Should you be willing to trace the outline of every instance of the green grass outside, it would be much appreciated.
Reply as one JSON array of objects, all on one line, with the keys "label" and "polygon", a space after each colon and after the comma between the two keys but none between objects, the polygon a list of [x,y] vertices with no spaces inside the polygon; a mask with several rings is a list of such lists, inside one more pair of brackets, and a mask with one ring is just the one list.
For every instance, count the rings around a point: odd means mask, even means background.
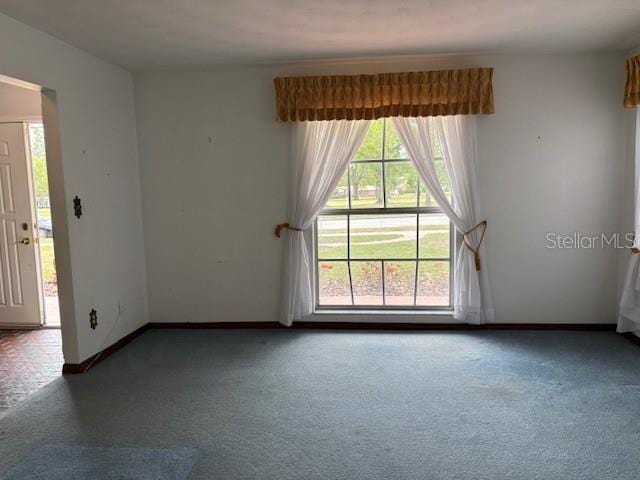
[{"label": "green grass outside", "polygon": [[53,238],[41,238],[39,239],[42,270],[43,278],[44,282],[49,283],[55,282],[56,280],[55,259],[53,242]]},{"label": "green grass outside", "polygon": [[[407,208],[416,207],[416,201],[417,197],[416,192],[399,195],[395,195],[387,194],[387,207],[398,208],[405,207]],[[352,199],[351,204],[351,208],[383,208],[382,200],[379,200],[375,197],[366,197],[368,198]],[[346,197],[341,198],[333,198],[328,201],[327,208],[348,208],[348,201]],[[427,203],[424,193],[421,193],[420,200],[422,207],[427,206],[436,206],[435,202],[429,197],[429,202]]]},{"label": "green grass outside", "polygon": [[[396,234],[381,234],[379,235],[355,235],[351,238],[352,243],[364,243],[379,240],[391,240],[395,239],[402,238],[402,235]],[[334,233],[338,233],[342,235],[331,236],[327,235],[322,235],[320,240],[323,244],[342,243],[346,243],[346,232],[342,230]]]},{"label": "green grass outside", "polygon": [[[363,244],[353,241],[358,237],[353,235],[351,247],[351,259],[366,258],[384,259],[387,258],[415,258],[416,254],[416,242],[409,240],[377,244]],[[437,233],[422,235],[419,243],[419,254],[420,258],[449,258],[449,237],[448,230],[441,233]],[[329,246],[321,234],[319,237],[318,254],[320,259],[327,258],[341,259],[347,257],[347,249],[346,245],[333,247]],[[372,239],[384,239],[384,233],[379,236],[366,236]]]},{"label": "green grass outside", "polygon": [[[53,238],[40,237],[39,240],[42,269],[43,281],[46,283],[54,283],[56,280],[55,257],[54,253]],[[51,212],[50,208],[37,208],[37,218],[51,218]]]}]

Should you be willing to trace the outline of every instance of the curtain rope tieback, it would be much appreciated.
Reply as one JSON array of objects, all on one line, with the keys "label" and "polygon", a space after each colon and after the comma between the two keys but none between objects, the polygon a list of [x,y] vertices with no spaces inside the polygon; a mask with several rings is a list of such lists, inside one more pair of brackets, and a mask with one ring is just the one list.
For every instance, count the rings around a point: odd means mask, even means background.
[{"label": "curtain rope tieback", "polygon": [[302,232],[303,230],[299,228],[290,226],[290,224],[288,223],[282,223],[277,225],[274,232],[276,236],[276,237],[280,238],[281,236],[281,231],[284,229],[292,230],[293,231]]},{"label": "curtain rope tieback", "polygon": [[[467,248],[474,253],[475,266],[477,271],[481,271],[481,263],[480,259],[479,250],[484,238],[486,232],[487,226],[487,221],[483,220],[475,226],[468,231],[463,233],[463,242]],[[479,228],[482,228],[482,233],[480,239],[478,243],[477,248],[473,248],[467,240],[467,236]]]},{"label": "curtain rope tieback", "polygon": [[[640,248],[633,246],[630,249],[631,253],[634,254],[640,253]],[[635,243],[635,232],[632,236],[632,241],[634,245]]]}]

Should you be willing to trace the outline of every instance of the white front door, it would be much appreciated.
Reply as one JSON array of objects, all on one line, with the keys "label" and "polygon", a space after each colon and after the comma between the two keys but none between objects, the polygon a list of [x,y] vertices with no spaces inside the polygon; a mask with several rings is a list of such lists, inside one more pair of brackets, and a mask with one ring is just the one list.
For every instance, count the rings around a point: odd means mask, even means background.
[{"label": "white front door", "polygon": [[36,248],[37,236],[37,227],[35,218],[28,130],[28,125],[21,123],[0,123],[0,327],[13,326],[36,326],[42,323],[42,305],[39,252]]}]

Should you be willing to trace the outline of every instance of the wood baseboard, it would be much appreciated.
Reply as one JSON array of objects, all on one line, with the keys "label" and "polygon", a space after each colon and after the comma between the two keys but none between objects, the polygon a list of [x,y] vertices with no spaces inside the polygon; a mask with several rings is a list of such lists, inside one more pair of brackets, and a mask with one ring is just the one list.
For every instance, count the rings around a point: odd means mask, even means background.
[{"label": "wood baseboard", "polygon": [[62,374],[74,374],[83,373],[96,364],[102,361],[114,353],[128,344],[143,333],[149,328],[149,324],[145,324],[101,351],[93,355],[80,363],[63,363]]},{"label": "wood baseboard", "polygon": [[640,337],[632,333],[628,332],[626,333],[622,333],[621,335],[631,342],[639,346],[640,346]]},{"label": "wood baseboard", "polygon": [[152,322],[148,324],[148,328],[159,329],[319,329],[342,330],[557,330],[580,331],[615,331],[616,324],[536,324],[496,323],[477,325],[442,323],[405,323],[373,322],[318,322],[300,321],[294,323],[290,328],[276,322],[236,322],[168,323]]},{"label": "wood baseboard", "polygon": [[480,330],[559,330],[582,331],[604,331],[615,330],[615,324],[527,324],[505,323],[494,323],[478,325],[443,323],[372,323],[364,322],[360,323],[342,322],[295,322],[292,327],[295,328],[312,329],[317,328],[340,329],[385,330],[453,330],[457,331]]},{"label": "wood baseboard", "polygon": [[[63,368],[63,374],[76,374],[85,372],[94,365],[102,361],[129,343],[149,329],[312,329],[335,330],[369,330],[400,331],[461,331],[484,330],[540,330],[591,331],[615,331],[616,324],[535,324],[497,323],[477,325],[442,323],[379,323],[357,322],[302,322],[295,322],[290,328],[276,322],[218,322],[184,323],[173,322],[169,323],[151,322],[139,328],[98,353],[78,364],[64,363]],[[622,334],[628,339],[640,345],[640,338],[630,334]]]},{"label": "wood baseboard", "polygon": [[183,322],[185,323],[177,322],[164,323],[162,322],[151,322],[146,325],[151,329],[261,329],[288,328],[277,322]]}]

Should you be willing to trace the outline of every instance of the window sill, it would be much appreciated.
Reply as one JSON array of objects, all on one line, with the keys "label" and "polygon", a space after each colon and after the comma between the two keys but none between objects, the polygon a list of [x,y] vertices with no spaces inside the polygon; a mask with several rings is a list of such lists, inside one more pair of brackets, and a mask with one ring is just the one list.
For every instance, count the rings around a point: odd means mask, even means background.
[{"label": "window sill", "polygon": [[384,323],[463,323],[453,319],[453,310],[390,310],[386,311],[382,310],[327,310],[319,309],[309,316],[305,318],[305,321],[318,322],[359,322]]},{"label": "window sill", "polygon": [[341,315],[358,315],[362,314],[373,315],[436,315],[453,316],[453,309],[423,310],[425,309],[417,310],[413,310],[409,309],[405,310],[390,310],[373,309],[369,310],[363,309],[343,309],[345,310],[337,309],[316,309],[313,314],[314,315],[340,314]]}]

